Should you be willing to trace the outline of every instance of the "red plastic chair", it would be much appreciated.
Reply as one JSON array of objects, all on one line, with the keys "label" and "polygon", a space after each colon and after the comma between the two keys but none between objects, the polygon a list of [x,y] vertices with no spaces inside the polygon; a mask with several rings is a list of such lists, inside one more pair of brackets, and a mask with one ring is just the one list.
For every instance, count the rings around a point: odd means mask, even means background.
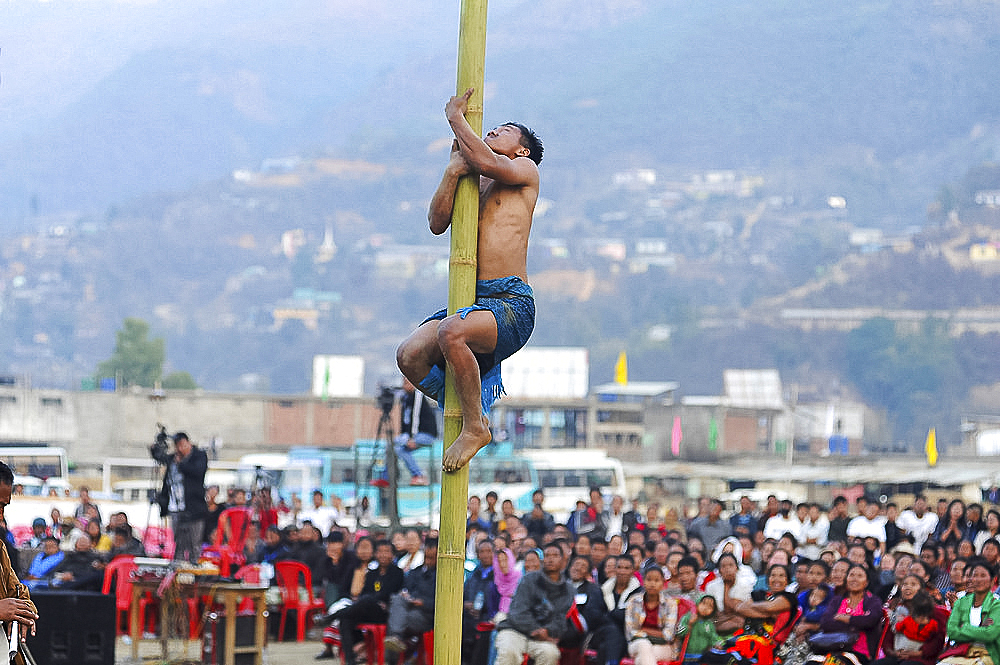
[{"label": "red plastic chair", "polygon": [[249,508],[241,507],[232,507],[224,510],[220,513],[218,525],[212,545],[202,553],[216,553],[219,557],[219,567],[221,575],[228,575],[233,565],[242,566],[245,562],[244,548],[253,512]]},{"label": "red plastic chair", "polygon": [[[128,634],[128,628],[123,630],[121,620],[123,612],[127,619],[131,601],[132,585],[131,577],[137,567],[132,556],[118,556],[108,563],[105,569],[102,590],[102,594],[110,594],[113,582],[117,579],[115,585],[116,631],[119,636]],[[147,594],[139,598],[139,605],[140,625],[145,625],[147,606],[152,602],[152,598]]]},{"label": "red plastic chair", "polygon": [[20,525],[22,526],[16,526],[10,527],[9,531],[14,538],[17,546],[20,547],[24,545],[34,534],[32,526]]},{"label": "red plastic chair", "polygon": [[356,627],[361,631],[365,641],[367,661],[369,665],[389,665],[384,663],[385,649],[384,645],[385,641],[387,628],[386,624],[360,624]]},{"label": "red plastic chair", "polygon": [[[306,565],[297,561],[285,560],[274,563],[276,576],[282,597],[282,604],[278,635],[278,641],[283,639],[287,616],[290,611],[295,611],[297,616],[297,641],[304,641],[307,621],[310,616],[321,611],[325,608],[323,601],[313,596],[311,571]],[[305,601],[300,600],[300,579],[307,596]]]}]

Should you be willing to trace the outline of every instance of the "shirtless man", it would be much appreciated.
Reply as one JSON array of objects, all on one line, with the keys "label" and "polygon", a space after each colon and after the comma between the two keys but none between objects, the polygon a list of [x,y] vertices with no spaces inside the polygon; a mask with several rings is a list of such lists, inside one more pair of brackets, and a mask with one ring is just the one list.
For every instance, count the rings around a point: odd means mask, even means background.
[{"label": "shirtless man", "polygon": [[534,324],[534,300],[526,279],[526,256],[532,216],[539,189],[538,167],[543,151],[541,143],[528,128],[512,123],[499,126],[480,139],[464,117],[473,88],[450,99],[444,110],[455,137],[449,163],[431,202],[428,217],[431,232],[439,236],[450,227],[455,194],[460,177],[472,173],[480,175],[476,303],[450,316],[442,309],[423,322],[397,349],[397,364],[404,375],[423,392],[442,403],[445,362],[452,366],[463,419],[462,431],[443,455],[443,470],[454,471],[465,465],[492,438],[485,415],[495,399],[501,395],[500,362],[525,345]]}]

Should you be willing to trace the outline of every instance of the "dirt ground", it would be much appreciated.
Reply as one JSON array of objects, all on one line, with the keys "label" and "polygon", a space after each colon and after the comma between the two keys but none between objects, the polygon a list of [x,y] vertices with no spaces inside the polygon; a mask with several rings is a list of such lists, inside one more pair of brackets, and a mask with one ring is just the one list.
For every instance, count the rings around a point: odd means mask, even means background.
[{"label": "dirt ground", "polygon": [[[184,642],[179,640],[172,640],[168,646],[168,657],[165,661],[161,655],[160,645],[156,642],[141,642],[139,653],[140,657],[137,661],[131,657],[131,645],[119,638],[116,645],[115,660],[116,665],[185,665],[202,663],[200,650],[202,643],[194,641],[188,642],[186,652]],[[303,642],[270,642],[263,651],[263,665],[301,665],[314,662],[313,657],[321,651],[323,646],[319,639],[307,640]],[[319,662],[340,665],[340,660],[324,660]]]}]

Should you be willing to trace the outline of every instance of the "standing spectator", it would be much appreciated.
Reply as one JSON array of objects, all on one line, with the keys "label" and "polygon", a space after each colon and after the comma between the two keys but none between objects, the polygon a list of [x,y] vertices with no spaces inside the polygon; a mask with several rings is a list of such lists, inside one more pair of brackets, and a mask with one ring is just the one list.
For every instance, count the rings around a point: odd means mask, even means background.
[{"label": "standing spectator", "polygon": [[[478,563],[465,582],[463,592],[462,637],[462,662],[484,661],[487,649],[481,647],[488,647],[488,636],[486,644],[480,643],[480,639],[484,637],[477,629],[478,623],[493,621],[498,610],[500,596],[495,582],[494,563],[494,546],[492,541],[487,539],[479,542],[476,549]],[[474,657],[477,653],[481,658]]]},{"label": "standing spectator", "polygon": [[89,518],[88,512],[91,508],[95,512],[98,520],[102,522],[99,508],[91,499],[88,486],[81,486],[79,490],[79,502],[74,511],[74,518],[81,519]]},{"label": "standing spectator", "polygon": [[780,505],[776,496],[772,494],[767,496],[765,507],[758,520],[757,532],[763,532],[768,521],[779,513]]},{"label": "standing spectator", "polygon": [[847,542],[847,531],[850,521],[847,508],[848,504],[847,500],[843,495],[838,495],[834,500],[828,515],[828,520],[830,525],[828,531],[828,542]]},{"label": "standing spectator", "polygon": [[207,487],[206,492],[206,505],[207,511],[204,520],[204,530],[202,538],[202,542],[208,543],[212,542],[214,532],[218,527],[219,518],[223,510],[227,509],[227,504],[223,501],[219,500],[220,487],[214,484]]},{"label": "standing spectator", "polygon": [[413,456],[414,451],[422,447],[430,447],[438,436],[437,418],[434,407],[429,399],[422,392],[416,391],[412,383],[404,377],[403,388],[403,395],[400,401],[400,433],[395,437],[394,446],[396,454],[404,463],[411,477],[410,485],[426,486],[429,482],[427,475],[423,473]]},{"label": "standing spectator", "polygon": [[919,493],[915,499],[912,509],[904,510],[896,521],[897,526],[906,534],[912,536],[915,551],[919,553],[923,544],[936,530],[938,523],[938,516],[928,510],[926,497]]},{"label": "standing spectator", "polygon": [[890,502],[885,506],[885,522],[884,526],[886,535],[885,550],[890,551],[903,539],[903,533],[897,523],[899,513],[897,504]]},{"label": "standing spectator", "polygon": [[556,665],[560,656],[557,644],[566,627],[566,616],[573,603],[574,589],[563,577],[565,559],[562,549],[559,545],[551,543],[545,546],[541,571],[526,574],[515,592],[507,618],[497,626],[496,643],[496,665],[520,665],[526,653],[537,665]]},{"label": "standing spectator", "polygon": [[879,508],[876,502],[873,501],[864,503],[864,514],[858,516],[850,521],[847,531],[848,538],[863,538],[873,537],[878,541],[880,551],[884,551],[886,537],[884,524],[884,520],[878,517]]},{"label": "standing spectator", "polygon": [[533,505],[531,511],[523,517],[522,522],[527,530],[530,537],[534,538],[536,542],[541,542],[545,537],[547,533],[551,532],[554,528],[554,520],[553,516],[545,511],[543,505],[544,499],[544,495],[541,490],[536,490],[532,496]]},{"label": "standing spectator", "polygon": [[824,515],[818,503],[809,504],[807,520],[802,526],[801,533],[801,544],[799,551],[802,556],[812,560],[818,559],[821,551],[827,544],[830,525],[828,518]]},{"label": "standing spectator", "polygon": [[625,520],[626,514],[624,511],[624,500],[622,496],[618,495],[613,495],[610,508],[606,514],[606,529],[605,538],[609,540],[616,535],[624,536],[626,532]]},{"label": "standing spectator", "polygon": [[490,524],[488,520],[481,512],[481,502],[480,497],[476,495],[469,496],[468,506],[467,528],[474,526],[479,529],[488,534],[490,528]]},{"label": "standing spectator", "polygon": [[956,547],[966,536],[966,510],[964,502],[960,499],[955,499],[947,505],[945,519],[939,520],[935,535],[936,542],[942,545],[950,544]]},{"label": "standing spectator", "polygon": [[[560,638],[558,646],[563,649],[575,649],[581,647],[589,634],[593,634],[603,630],[605,626],[610,625],[601,590],[591,579],[592,564],[586,556],[574,555],[570,558],[569,573],[570,583],[574,590],[574,604],[569,613],[570,620],[565,633]],[[598,660],[606,664],[607,660]]]},{"label": "standing spectator", "polygon": [[713,499],[710,503],[708,515],[694,519],[688,529],[689,536],[696,536],[700,538],[708,550],[713,550],[720,541],[731,535],[731,526],[729,522],[721,518],[723,503],[717,499]]},{"label": "standing spectator", "polygon": [[[597,662],[605,663],[609,662],[616,663],[624,656],[626,643],[624,638],[625,616],[630,600],[632,596],[643,592],[641,583],[635,573],[635,564],[632,558],[627,555],[620,555],[616,560],[615,576],[607,580],[602,587],[602,591],[611,623],[615,629],[615,633],[608,644],[603,645],[606,656]],[[599,653],[602,645],[597,645]]]},{"label": "standing spectator", "polygon": [[206,453],[191,443],[186,433],[178,432],[173,437],[175,451],[172,455],[164,451],[156,456],[157,461],[167,466],[158,500],[162,516],[170,516],[175,542],[174,560],[197,561],[200,555],[205,516],[208,512],[204,482],[208,462]]},{"label": "standing spectator", "polygon": [[300,526],[307,521],[311,522],[315,527],[319,529],[324,538],[330,534],[338,516],[336,509],[331,506],[325,505],[322,491],[317,489],[313,491],[311,497],[312,503],[309,508],[304,508],[299,514],[297,518]]},{"label": "standing spectator", "polygon": [[749,497],[745,495],[740,497],[740,510],[729,518],[731,530],[732,534],[737,537],[746,536],[753,538],[757,531],[757,521],[752,512],[753,504]]},{"label": "standing spectator", "polygon": [[797,540],[800,534],[801,524],[795,516],[791,514],[792,504],[790,500],[786,500],[781,502],[778,514],[768,519],[764,527],[763,532],[765,539],[771,539],[778,540],[786,533],[791,533]]},{"label": "standing spectator", "polygon": [[505,617],[508,612],[515,592],[521,577],[521,573],[516,566],[516,560],[512,552],[508,547],[495,552],[493,559],[493,580],[499,597],[498,604],[498,613]]},{"label": "standing spectator", "polygon": [[966,532],[966,538],[973,541],[985,527],[983,520],[983,508],[981,504],[977,503],[971,503],[966,510],[965,522]]},{"label": "standing spectator", "polygon": [[484,515],[489,524],[489,535],[496,535],[498,531],[498,525],[502,517],[496,506],[499,498],[497,492],[491,490],[485,495],[486,503],[486,507]]}]

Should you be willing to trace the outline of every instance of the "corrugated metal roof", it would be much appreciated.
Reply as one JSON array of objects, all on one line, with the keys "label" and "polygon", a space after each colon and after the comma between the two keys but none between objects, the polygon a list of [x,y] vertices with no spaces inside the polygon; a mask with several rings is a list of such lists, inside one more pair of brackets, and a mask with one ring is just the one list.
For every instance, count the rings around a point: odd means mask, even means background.
[{"label": "corrugated metal roof", "polygon": [[763,409],[782,411],[785,407],[780,376],[778,370],[771,370],[725,370],[723,374],[724,386],[724,392],[729,400],[729,405],[736,408]]}]

